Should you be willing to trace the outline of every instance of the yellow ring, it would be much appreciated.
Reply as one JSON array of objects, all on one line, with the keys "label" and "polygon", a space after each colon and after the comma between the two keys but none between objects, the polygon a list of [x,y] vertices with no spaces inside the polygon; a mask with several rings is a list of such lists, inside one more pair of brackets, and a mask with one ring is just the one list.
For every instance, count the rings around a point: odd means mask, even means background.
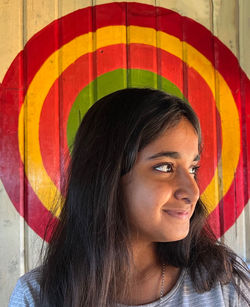
[{"label": "yellow ring", "polygon": [[[135,26],[109,26],[98,29],[96,32],[91,32],[77,37],[50,55],[37,72],[30,84],[19,114],[18,131],[20,158],[24,163],[26,175],[32,188],[43,205],[49,210],[51,206],[51,201],[59,192],[57,188],[47,173],[44,167],[41,154],[39,140],[39,123],[42,107],[45,99],[52,85],[68,66],[69,66],[81,56],[106,46],[118,44],[126,44],[128,38],[128,43],[135,43],[144,44],[160,48],[174,55],[179,58],[199,73],[208,84],[215,99],[221,118],[223,147],[222,147],[221,158],[215,171],[213,178],[202,195],[208,205],[209,213],[213,210],[228,190],[233,180],[238,163],[240,152],[240,128],[238,112],[234,99],[226,82],[221,74],[215,70],[211,62],[193,47],[187,43],[179,40],[179,39],[164,32],[154,30],[156,29]],[[220,184],[222,190],[219,190],[219,173],[218,168],[223,175],[223,184]],[[26,136],[24,149],[24,132]],[[186,56],[183,60],[183,51]],[[56,216],[60,213],[58,209]],[[26,158],[24,162],[24,155]]]}]

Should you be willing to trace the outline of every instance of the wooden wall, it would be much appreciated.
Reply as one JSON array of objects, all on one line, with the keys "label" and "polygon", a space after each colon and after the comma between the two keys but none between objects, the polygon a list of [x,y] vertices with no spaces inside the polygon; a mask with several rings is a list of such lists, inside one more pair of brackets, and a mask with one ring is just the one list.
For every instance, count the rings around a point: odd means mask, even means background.
[{"label": "wooden wall", "polygon": [[204,148],[199,179],[202,196],[210,212],[209,220],[219,238],[224,241],[250,263],[250,243],[249,239],[250,223],[249,194],[250,170],[250,81],[249,33],[250,27],[250,4],[248,0],[199,0],[167,0],[123,1],[49,0],[42,1],[30,0],[0,0],[0,7],[0,260],[0,304],[6,306],[9,296],[19,276],[39,264],[39,254],[44,228],[50,215],[49,210],[56,194],[60,194],[61,176],[65,167],[65,157],[69,152],[75,132],[84,113],[95,100],[112,91],[129,86],[145,86],[159,88],[186,99],[199,115],[203,132]]}]

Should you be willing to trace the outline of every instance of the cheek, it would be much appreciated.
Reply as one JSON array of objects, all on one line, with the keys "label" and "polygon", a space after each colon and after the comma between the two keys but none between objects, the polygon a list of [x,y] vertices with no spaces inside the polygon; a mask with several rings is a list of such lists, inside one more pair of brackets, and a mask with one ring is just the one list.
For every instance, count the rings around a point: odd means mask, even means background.
[{"label": "cheek", "polygon": [[136,184],[132,182],[126,186],[125,191],[126,196],[124,197],[127,201],[127,206],[129,211],[134,213],[146,215],[147,213],[150,218],[153,218],[152,213],[159,211],[164,204],[169,200],[171,193],[171,189],[168,185],[160,183],[156,183],[149,180],[144,179],[136,182]]}]

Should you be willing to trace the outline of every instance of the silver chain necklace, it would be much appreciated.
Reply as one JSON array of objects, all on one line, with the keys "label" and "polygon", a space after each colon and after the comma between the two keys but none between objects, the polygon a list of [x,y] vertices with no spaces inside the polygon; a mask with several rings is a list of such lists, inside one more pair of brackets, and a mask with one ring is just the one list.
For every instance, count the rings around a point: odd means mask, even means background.
[{"label": "silver chain necklace", "polygon": [[162,300],[164,293],[164,289],[165,273],[166,265],[164,262],[162,265],[161,281],[160,297],[159,307],[160,306],[162,306]]}]

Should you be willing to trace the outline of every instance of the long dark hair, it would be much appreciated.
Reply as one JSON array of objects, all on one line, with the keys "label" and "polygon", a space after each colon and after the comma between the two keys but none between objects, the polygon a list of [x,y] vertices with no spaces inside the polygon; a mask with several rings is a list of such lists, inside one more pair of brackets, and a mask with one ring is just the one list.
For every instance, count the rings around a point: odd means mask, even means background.
[{"label": "long dark hair", "polygon": [[[115,306],[118,299],[125,296],[128,288],[130,256],[128,223],[122,200],[120,185],[120,178],[132,169],[139,151],[156,138],[163,129],[174,126],[184,117],[192,124],[199,138],[199,147],[201,151],[201,135],[199,122],[196,115],[190,106],[182,100],[158,90],[133,88],[128,88],[108,95],[96,102],[88,111],[82,121],[75,139],[67,180],[65,201],[56,227],[46,253],[42,269],[41,294],[43,302],[50,306],[67,306],[106,307]],[[233,282],[238,292],[241,292],[236,282],[237,277],[247,282],[246,270],[237,259],[235,254],[226,247],[218,242],[206,221],[207,213],[206,208],[199,199],[190,223],[190,230],[188,236],[184,239],[176,242],[156,243],[156,250],[159,261],[181,268],[187,268],[197,292],[209,291],[218,282],[224,283]]]}]

